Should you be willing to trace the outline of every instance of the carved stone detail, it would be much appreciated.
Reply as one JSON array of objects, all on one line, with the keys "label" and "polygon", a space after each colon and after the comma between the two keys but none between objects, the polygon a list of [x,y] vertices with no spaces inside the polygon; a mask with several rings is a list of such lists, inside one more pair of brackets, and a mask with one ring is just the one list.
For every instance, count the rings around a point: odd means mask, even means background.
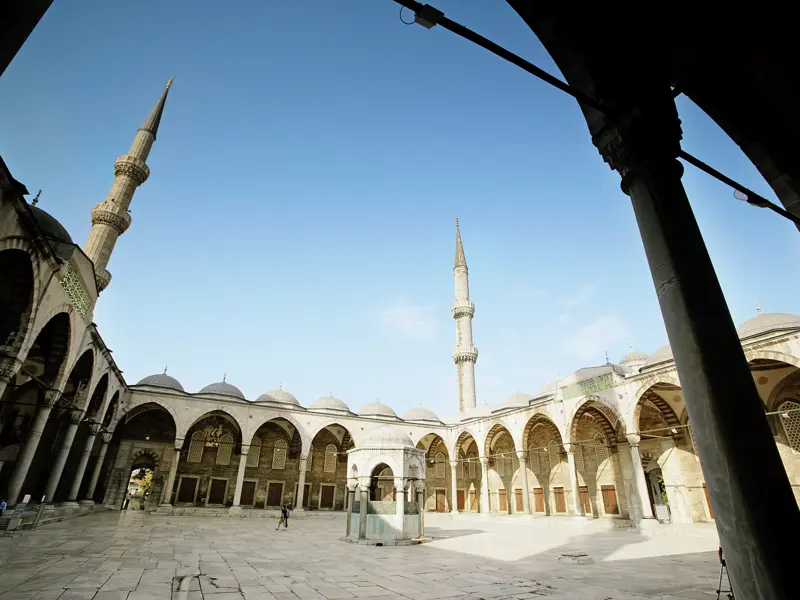
[{"label": "carved stone detail", "polygon": [[93,225],[101,224],[106,225],[112,228],[120,235],[124,233],[130,226],[131,222],[131,216],[128,212],[119,213],[109,208],[109,204],[104,202],[95,205],[91,213],[91,221]]},{"label": "carved stone detail", "polygon": [[64,275],[60,281],[70,301],[80,316],[86,318],[89,312],[91,304],[88,294],[72,264],[70,262]]},{"label": "carved stone detail", "polygon": [[113,437],[113,432],[106,432],[102,433],[102,439],[103,443],[107,444],[110,443]]},{"label": "carved stone detail", "polygon": [[97,435],[100,431],[102,428],[102,424],[98,423],[91,423],[89,426],[90,431],[91,435]]},{"label": "carved stone detail", "polygon": [[145,182],[149,176],[150,172],[149,168],[143,160],[131,155],[122,155],[116,159],[114,167],[115,176],[126,176],[133,179],[134,183],[138,186]]},{"label": "carved stone detail", "polygon": [[7,357],[2,357],[0,360],[0,381],[9,382],[18,372],[22,365],[22,362],[15,358]]},{"label": "carved stone detail", "polygon": [[61,397],[62,392],[59,390],[46,390],[43,395],[43,405],[52,408],[57,404]]},{"label": "carved stone detail", "polygon": [[111,274],[108,270],[104,269],[100,269],[95,271],[95,278],[98,289],[98,292],[102,292],[109,284],[112,278]]}]

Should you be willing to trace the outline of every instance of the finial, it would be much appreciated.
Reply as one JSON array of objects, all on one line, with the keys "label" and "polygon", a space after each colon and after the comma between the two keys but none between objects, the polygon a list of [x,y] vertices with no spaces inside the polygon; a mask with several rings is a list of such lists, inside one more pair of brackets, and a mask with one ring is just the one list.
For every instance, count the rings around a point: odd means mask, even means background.
[{"label": "finial", "polygon": [[163,374],[167,374],[167,367],[168,367],[166,364],[164,369]]},{"label": "finial", "polygon": [[456,218],[456,226],[458,229],[459,224],[459,220],[457,216]]},{"label": "finial", "polygon": [[174,80],[174,76],[171,76],[166,85],[166,89],[169,89],[171,86]]},{"label": "finial", "polygon": [[755,306],[758,314],[761,314],[762,312],[762,310],[757,300],[755,303]]},{"label": "finial", "polygon": [[226,383],[226,374],[227,376],[226,372],[223,377],[223,383]]},{"label": "finial", "polygon": [[609,358],[608,353],[609,352],[605,351],[605,356],[606,364],[609,364]]},{"label": "finial", "polygon": [[282,382],[279,382],[279,389],[282,390]]},{"label": "finial", "polygon": [[37,194],[33,199],[31,202],[32,207],[33,206],[36,206],[39,200],[42,190],[40,189]]},{"label": "finial", "polygon": [[634,348],[633,344],[629,344],[629,348],[632,352],[634,349]]}]

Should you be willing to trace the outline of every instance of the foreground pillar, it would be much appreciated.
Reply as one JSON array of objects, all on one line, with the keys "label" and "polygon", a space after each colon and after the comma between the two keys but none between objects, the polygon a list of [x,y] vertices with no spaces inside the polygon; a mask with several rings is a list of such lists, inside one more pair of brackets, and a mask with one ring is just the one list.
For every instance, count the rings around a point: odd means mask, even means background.
[{"label": "foreground pillar", "polygon": [[405,515],[405,492],[404,483],[402,478],[395,478],[394,485],[395,483],[396,524],[399,533],[399,537],[403,538]]},{"label": "foreground pillar", "polygon": [[346,527],[346,537],[350,537],[352,526],[351,520],[352,518],[353,506],[355,499],[355,493],[356,487],[354,486],[352,487],[348,486],[346,492],[348,497],[347,500]]},{"label": "foreground pillar", "polygon": [[77,500],[79,491],[92,450],[98,433],[99,433],[101,425],[96,423],[90,425],[90,433],[88,437],[75,474],[66,502],[62,503],[62,506],[78,506]]},{"label": "foreground pillar", "polygon": [[308,456],[303,454],[300,458],[300,469],[298,483],[298,489],[296,503],[294,510],[299,511],[304,511],[304,490],[306,477],[307,463]]},{"label": "foreground pillar", "polygon": [[182,445],[183,445],[183,439],[175,439],[174,455],[170,467],[166,483],[164,488],[162,500],[162,505],[171,506],[172,493],[178,468]]},{"label": "foreground pillar", "polygon": [[567,452],[570,483],[573,492],[572,496],[573,512],[574,515],[579,516],[583,514],[583,512],[580,500],[580,493],[575,460],[573,445],[568,445]]},{"label": "foreground pillar", "polygon": [[417,500],[419,516],[419,528],[418,537],[423,539],[424,535],[424,523],[425,513],[424,509],[425,495],[425,488],[421,486],[417,488]]},{"label": "foreground pillar", "polygon": [[18,456],[15,467],[8,485],[8,495],[7,502],[9,506],[15,505],[20,495],[26,477],[51,411],[60,398],[62,392],[55,390],[49,390],[43,393],[43,402],[37,411],[28,434]]},{"label": "foreground pillar", "polygon": [[488,457],[480,457],[481,472],[482,476],[481,480],[480,497],[480,513],[490,513],[489,500],[488,477]]},{"label": "foreground pillar", "polygon": [[630,446],[634,477],[638,499],[638,503],[633,503],[640,512],[641,519],[650,519],[654,518],[649,498],[648,487],[641,459],[638,448],[641,438],[639,434],[628,434],[627,439]]},{"label": "foreground pillar", "polygon": [[622,125],[597,133],[594,139],[608,163],[622,175],[622,189],[630,196],[647,257],[693,428],[721,541],[737,599],[787,600],[797,597],[797,541],[800,537],[800,514],[745,357],[715,273],[681,181],[682,167],[676,160],[680,147],[680,123],[670,89],[665,85],[626,117]]},{"label": "foreground pillar", "polygon": [[91,476],[85,496],[87,497],[80,503],[93,504],[93,499],[97,485],[109,444],[114,434],[107,432],[101,434],[102,443]]},{"label": "foreground pillar", "polygon": [[362,486],[360,489],[361,494],[360,505],[359,533],[358,535],[359,539],[365,539],[367,530],[367,512],[369,497],[369,487]]},{"label": "foreground pillar", "polygon": [[70,409],[68,412],[70,422],[67,426],[59,451],[54,460],[51,469],[47,482],[45,490],[46,504],[52,505],[63,471],[65,465],[75,438],[79,424],[83,416],[83,411],[78,409]]},{"label": "foreground pillar", "polygon": [[234,495],[232,505],[230,511],[234,512],[241,511],[241,508],[240,504],[247,459],[249,447],[242,446],[234,491]]},{"label": "foreground pillar", "polygon": [[451,513],[458,514],[457,495],[457,471],[458,461],[454,460],[450,460],[451,480]]},{"label": "foreground pillar", "polygon": [[527,466],[526,467],[527,452],[523,451],[517,451],[517,456],[519,463],[520,475],[522,491],[522,497],[523,505],[522,509],[525,514],[531,514],[530,499],[530,494],[528,485]]}]

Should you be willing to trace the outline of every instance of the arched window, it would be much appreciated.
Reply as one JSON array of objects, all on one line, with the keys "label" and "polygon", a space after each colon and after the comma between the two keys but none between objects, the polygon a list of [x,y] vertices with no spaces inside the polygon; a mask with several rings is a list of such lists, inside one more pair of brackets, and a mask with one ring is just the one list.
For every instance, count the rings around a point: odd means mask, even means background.
[{"label": "arched window", "polygon": [[796,452],[800,452],[800,403],[789,400],[782,403],[778,409],[782,426],[788,441],[788,445]]},{"label": "arched window", "polygon": [[541,469],[540,465],[540,461],[539,454],[538,450],[531,444],[528,449],[528,466],[531,472],[535,474],[539,474]]},{"label": "arched window", "polygon": [[468,465],[469,477],[471,479],[476,479],[476,472],[477,468],[476,463],[476,458],[474,453],[469,453],[469,461]]},{"label": "arched window", "polygon": [[434,459],[435,463],[435,478],[440,479],[445,479],[445,459],[443,453],[437,452]]},{"label": "arched window", "polygon": [[324,473],[336,473],[337,453],[337,447],[333,444],[328,444],[325,449],[324,468]]},{"label": "arched window", "polygon": [[594,437],[594,441],[595,451],[597,459],[597,463],[598,469],[605,460],[609,458],[609,453],[608,448],[606,444],[606,439],[604,435],[598,432]]},{"label": "arched window", "polygon": [[261,451],[261,447],[262,443],[260,438],[255,435],[252,439],[247,456],[246,467],[255,468],[259,466]]},{"label": "arched window", "polygon": [[583,453],[583,446],[580,444],[573,444],[574,452],[574,457],[576,470],[581,471],[585,471],[585,465]]},{"label": "arched window", "polygon": [[281,470],[285,468],[288,445],[284,439],[278,439],[275,443],[272,461],[272,470]]},{"label": "arched window", "polygon": [[191,437],[189,448],[187,455],[187,463],[201,463],[205,445],[206,437],[203,431],[196,431]]},{"label": "arched window", "polygon": [[550,468],[551,471],[560,465],[559,446],[555,440],[551,440],[548,444],[547,448]]},{"label": "arched window", "polygon": [[313,445],[309,450],[309,452],[307,456],[306,467],[306,472],[311,472],[312,470],[313,454]]},{"label": "arched window", "polygon": [[216,459],[216,465],[225,466],[230,465],[234,442],[233,436],[229,433],[225,433],[219,438],[219,442]]}]

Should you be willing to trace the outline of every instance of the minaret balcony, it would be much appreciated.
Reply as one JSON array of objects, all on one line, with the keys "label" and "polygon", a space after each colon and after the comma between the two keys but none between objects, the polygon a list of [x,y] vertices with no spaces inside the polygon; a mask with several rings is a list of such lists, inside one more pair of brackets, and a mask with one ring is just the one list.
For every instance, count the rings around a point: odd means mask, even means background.
[{"label": "minaret balcony", "polygon": [[455,363],[468,362],[477,363],[478,353],[478,349],[474,345],[463,348],[455,348],[452,354],[453,359]]},{"label": "minaret balcony", "polygon": [[96,204],[91,213],[91,220],[93,225],[101,224],[106,225],[114,229],[118,235],[122,235],[129,227],[131,223],[131,216],[127,211],[123,212],[117,212],[120,208],[115,204],[110,204],[107,202]]},{"label": "minaret balcony", "polygon": [[118,157],[115,162],[114,167],[115,176],[127,176],[134,180],[137,186],[145,182],[149,176],[150,172],[149,168],[143,160],[135,156],[126,154]]},{"label": "minaret balcony", "polygon": [[475,310],[475,306],[471,301],[467,300],[455,299],[452,306],[451,311],[455,319],[457,319],[464,316],[473,317]]}]

